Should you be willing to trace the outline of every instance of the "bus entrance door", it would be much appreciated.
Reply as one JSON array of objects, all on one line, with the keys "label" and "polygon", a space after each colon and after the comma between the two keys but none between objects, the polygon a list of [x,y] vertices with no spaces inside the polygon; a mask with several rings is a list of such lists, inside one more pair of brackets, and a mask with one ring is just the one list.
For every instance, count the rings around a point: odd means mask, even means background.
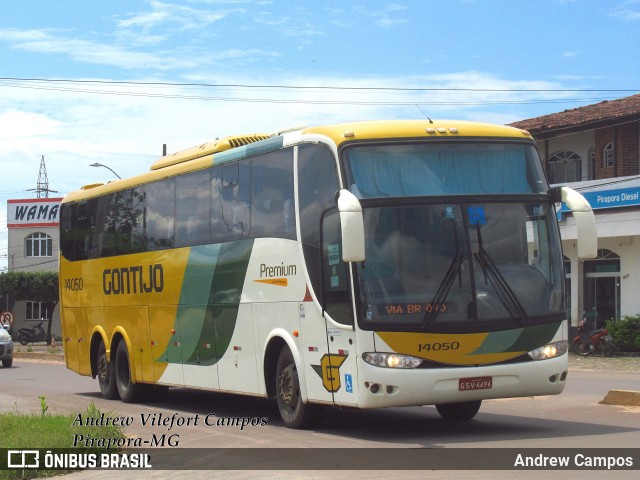
[{"label": "bus entrance door", "polygon": [[354,320],[350,302],[350,284],[348,272],[348,263],[343,261],[340,223],[340,219],[337,208],[324,216],[323,220],[322,271],[323,290],[322,295],[323,313],[325,321],[328,350],[328,355],[323,358],[323,380],[327,389],[332,392],[334,404],[349,405],[357,403],[355,388],[357,384],[357,370],[355,336],[353,325]]},{"label": "bus entrance door", "polygon": [[340,405],[355,405],[357,401],[356,393],[357,373],[355,334],[351,326],[338,326],[327,318],[327,339],[330,353],[323,358],[323,378],[325,385],[332,393],[334,403]]}]

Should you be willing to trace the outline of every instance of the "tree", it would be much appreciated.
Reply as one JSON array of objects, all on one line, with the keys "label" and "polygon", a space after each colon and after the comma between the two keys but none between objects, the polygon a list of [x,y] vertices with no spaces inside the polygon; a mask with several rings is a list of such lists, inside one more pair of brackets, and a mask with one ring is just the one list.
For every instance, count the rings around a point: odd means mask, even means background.
[{"label": "tree", "polygon": [[59,300],[59,293],[58,276],[57,272],[9,272],[0,274],[0,296],[8,295],[12,295],[15,300],[32,300],[36,299],[44,304],[47,315],[48,324],[47,331],[47,342],[50,343],[53,312]]}]

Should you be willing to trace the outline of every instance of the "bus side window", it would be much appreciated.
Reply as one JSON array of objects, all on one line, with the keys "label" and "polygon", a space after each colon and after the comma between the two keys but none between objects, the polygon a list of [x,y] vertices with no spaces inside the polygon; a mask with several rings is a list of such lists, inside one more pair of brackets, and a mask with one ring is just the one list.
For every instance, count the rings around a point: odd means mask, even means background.
[{"label": "bus side window", "polygon": [[335,208],[325,214],[322,224],[322,275],[323,279],[324,309],[334,321],[346,325],[353,325],[353,319],[349,299],[349,288],[346,263],[342,261],[342,251],[340,221],[339,212]]},{"label": "bus side window", "polygon": [[114,254],[113,247],[114,223],[113,211],[116,209],[111,207],[111,203],[115,200],[114,193],[110,195],[99,197],[92,203],[93,215],[95,215],[95,222],[94,233],[91,242],[91,247],[89,253],[89,258],[98,258],[110,256]]},{"label": "bus side window", "polygon": [[63,257],[71,261],[75,260],[75,246],[76,242],[72,236],[72,228],[75,211],[77,207],[76,203],[61,204],[60,215],[60,229],[61,233],[60,244],[60,250]]},{"label": "bus side window", "polygon": [[174,247],[175,199],[175,178],[170,178],[164,180],[152,183],[145,186],[146,205],[145,221],[145,238],[147,243],[146,250],[151,251]]},{"label": "bus side window", "polygon": [[147,242],[146,238],[146,234],[144,230],[145,224],[146,195],[143,187],[137,187],[133,189],[132,196],[131,227],[131,253],[139,253],[145,251]]},{"label": "bus side window", "polygon": [[94,226],[91,222],[91,206],[95,203],[94,199],[89,201],[85,201],[77,203],[77,216],[74,227],[76,231],[75,250],[74,255],[76,260],[83,260],[89,258],[89,254],[94,231]]},{"label": "bus side window", "polygon": [[295,238],[295,224],[293,212],[293,162],[292,149],[286,149],[254,157],[252,161],[252,176],[251,233],[253,237],[274,237]]},{"label": "bus side window", "polygon": [[249,209],[251,188],[250,181],[251,174],[250,163],[246,161],[242,161],[223,165],[219,167],[214,167],[211,180],[211,209],[212,239],[214,243],[240,239],[249,236],[250,230],[250,213]]},{"label": "bus side window", "polygon": [[88,252],[90,248],[93,233],[87,216],[88,202],[83,201],[79,203],[74,203],[63,204],[61,208],[61,251],[63,256],[70,261],[87,259]]},{"label": "bus side window", "polygon": [[205,170],[182,176],[176,177],[176,228],[175,241],[177,247],[208,244],[211,238],[210,231],[210,178],[209,171]]},{"label": "bus side window", "polygon": [[125,255],[131,253],[131,242],[133,223],[133,193],[131,189],[127,189],[116,193],[114,201],[113,221],[114,225],[114,234],[113,239],[115,254],[120,255]]}]

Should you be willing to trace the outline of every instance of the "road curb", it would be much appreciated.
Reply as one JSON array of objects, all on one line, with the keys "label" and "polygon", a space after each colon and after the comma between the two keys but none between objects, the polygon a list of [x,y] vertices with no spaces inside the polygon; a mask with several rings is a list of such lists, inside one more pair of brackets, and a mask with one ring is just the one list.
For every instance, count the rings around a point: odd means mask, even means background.
[{"label": "road curb", "polygon": [[608,393],[600,403],[601,404],[615,405],[636,406],[640,406],[640,391],[616,390],[610,390]]}]

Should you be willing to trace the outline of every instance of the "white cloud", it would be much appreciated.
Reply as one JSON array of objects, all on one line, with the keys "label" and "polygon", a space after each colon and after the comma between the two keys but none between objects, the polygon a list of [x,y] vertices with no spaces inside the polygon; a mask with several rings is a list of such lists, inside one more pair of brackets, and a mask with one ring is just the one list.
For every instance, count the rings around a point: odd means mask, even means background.
[{"label": "white cloud", "polygon": [[[256,49],[235,49],[217,50],[209,49],[197,51],[192,48],[175,48],[171,50],[148,52],[132,50],[125,46],[107,44],[72,38],[45,31],[34,31],[0,30],[0,41],[5,41],[11,43],[13,48],[33,52],[45,54],[61,54],[67,56],[76,62],[99,65],[105,65],[130,70],[136,69],[148,71],[152,70],[159,71],[173,70],[182,71],[222,65],[229,66],[229,60],[233,61],[233,65],[240,65],[260,59],[279,56],[279,52]],[[308,35],[308,30],[301,34]]]},{"label": "white cloud", "polygon": [[22,31],[11,29],[0,30],[0,41],[7,41],[15,49],[46,54],[63,54],[78,62],[93,64],[108,65],[125,69],[154,67],[158,69],[178,68],[197,65],[196,60],[188,60],[180,57],[174,58],[168,64],[166,55],[133,51],[121,46],[98,43],[91,41],[67,37],[60,35],[55,32],[42,30],[28,30]]},{"label": "white cloud", "polygon": [[387,17],[383,17],[376,21],[376,23],[378,26],[386,28],[387,27],[391,27],[403,24],[408,23],[408,20],[404,19],[395,19]]},{"label": "white cloud", "polygon": [[150,1],[151,11],[133,14],[128,19],[117,21],[118,28],[125,29],[133,28],[148,31],[162,25],[162,28],[169,28],[174,27],[180,30],[185,30],[202,29],[213,23],[221,20],[230,15],[237,13],[244,13],[245,9],[232,9],[220,10],[198,9],[193,8],[179,4]]},{"label": "white cloud", "polygon": [[15,111],[6,111],[0,114],[0,145],[4,144],[9,141],[21,142],[24,137],[33,137],[55,133],[59,127],[59,123],[42,114],[13,110]]},{"label": "white cloud", "polygon": [[389,4],[387,7],[388,11],[402,11],[407,10],[407,6],[399,4]]},{"label": "white cloud", "polygon": [[389,28],[410,22],[405,18],[401,18],[396,16],[399,12],[403,12],[406,8],[405,6],[398,4],[388,4],[385,8],[376,10],[362,7],[356,7],[354,10],[357,14],[374,19],[374,24],[382,28]]},{"label": "white cloud", "polygon": [[640,21],[640,0],[628,0],[617,5],[614,10],[609,14],[613,17],[619,18],[626,21]]}]

